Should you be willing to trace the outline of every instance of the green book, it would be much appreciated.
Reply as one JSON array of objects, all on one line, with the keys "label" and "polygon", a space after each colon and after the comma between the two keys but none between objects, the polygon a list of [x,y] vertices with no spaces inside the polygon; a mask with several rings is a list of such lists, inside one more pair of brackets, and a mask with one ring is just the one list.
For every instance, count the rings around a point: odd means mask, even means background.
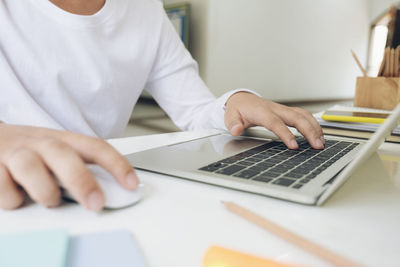
[{"label": "green book", "polygon": [[39,232],[11,234],[4,234],[0,235],[0,267],[26,267],[28,266],[33,267],[64,267],[66,263],[66,259],[68,250],[69,238],[67,230],[52,230],[50,231],[41,231]]}]

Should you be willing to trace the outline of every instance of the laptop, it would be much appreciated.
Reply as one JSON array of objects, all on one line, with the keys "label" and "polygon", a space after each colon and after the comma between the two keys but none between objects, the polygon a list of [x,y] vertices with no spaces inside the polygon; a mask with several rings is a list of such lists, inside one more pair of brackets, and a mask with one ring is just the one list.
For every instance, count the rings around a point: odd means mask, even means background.
[{"label": "laptop", "polygon": [[335,137],[326,138],[326,145],[324,150],[313,149],[307,142],[304,137],[296,137],[300,148],[296,150],[289,150],[281,141],[243,136],[234,137],[226,133],[220,133],[197,139],[135,153],[126,156],[134,168],[210,184],[253,193],[308,205],[322,205],[378,148],[399,123],[400,117],[400,103],[392,113],[368,141],[364,141]]}]

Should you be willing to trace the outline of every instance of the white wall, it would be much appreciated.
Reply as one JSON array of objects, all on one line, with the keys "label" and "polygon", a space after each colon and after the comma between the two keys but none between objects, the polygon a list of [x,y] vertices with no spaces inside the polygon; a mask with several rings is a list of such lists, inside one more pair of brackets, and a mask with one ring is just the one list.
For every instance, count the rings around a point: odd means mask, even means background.
[{"label": "white wall", "polygon": [[[360,74],[351,57],[350,49],[355,49],[362,62],[366,62],[369,25],[369,13],[367,0],[192,0],[192,53],[199,63],[201,75],[215,94],[219,95],[228,90],[240,87],[250,88],[260,92],[263,96],[276,101],[292,101],[346,98],[353,97],[356,76]],[[164,0],[167,4],[177,0]]]},{"label": "white wall", "polygon": [[371,22],[373,20],[386,10],[392,5],[395,4],[400,3],[400,1],[398,0],[368,0],[369,4],[369,10]]}]

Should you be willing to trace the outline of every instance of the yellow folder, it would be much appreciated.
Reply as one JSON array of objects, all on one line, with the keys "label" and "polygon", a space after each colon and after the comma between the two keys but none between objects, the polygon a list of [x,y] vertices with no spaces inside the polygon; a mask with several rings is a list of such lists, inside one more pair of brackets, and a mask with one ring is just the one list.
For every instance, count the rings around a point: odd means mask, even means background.
[{"label": "yellow folder", "polygon": [[295,267],[292,265],[288,265],[280,263],[267,259],[262,258],[228,249],[216,246],[212,246],[214,247],[209,248],[205,255],[203,263],[203,267]]}]

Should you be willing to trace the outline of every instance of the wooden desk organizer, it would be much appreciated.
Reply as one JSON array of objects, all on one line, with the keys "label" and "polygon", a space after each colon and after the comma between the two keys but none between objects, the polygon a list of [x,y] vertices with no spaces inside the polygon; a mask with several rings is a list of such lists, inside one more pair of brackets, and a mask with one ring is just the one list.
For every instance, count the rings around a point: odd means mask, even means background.
[{"label": "wooden desk organizer", "polygon": [[393,110],[400,101],[400,78],[398,77],[393,78],[379,77],[358,77],[357,79],[355,99],[354,100],[354,106],[380,109],[389,110]]}]

